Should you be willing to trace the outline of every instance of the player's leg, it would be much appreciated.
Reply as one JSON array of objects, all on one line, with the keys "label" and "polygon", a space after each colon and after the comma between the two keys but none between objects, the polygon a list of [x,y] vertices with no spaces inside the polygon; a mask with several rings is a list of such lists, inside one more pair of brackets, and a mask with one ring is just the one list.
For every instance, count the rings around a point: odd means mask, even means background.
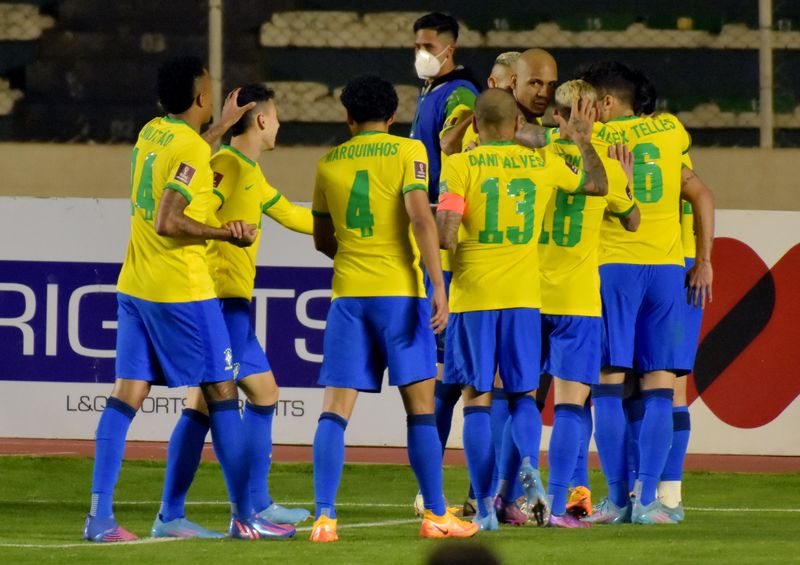
[{"label": "player's leg", "polygon": [[625,372],[633,367],[634,339],[638,312],[644,293],[646,274],[639,265],[609,264],[600,266],[601,290],[603,305],[603,326],[600,383],[592,386],[592,399],[595,415],[595,439],[602,468],[608,484],[608,497],[601,502],[587,521],[602,523],[620,523],[628,519],[630,505],[627,484],[627,456],[626,425],[622,402]]},{"label": "player's leg", "polygon": [[203,448],[210,426],[207,407],[201,389],[197,387],[189,387],[183,412],[171,435],[168,446],[165,478],[161,506],[151,531],[151,537],[196,537],[211,538],[224,537],[224,534],[209,530],[185,518],[185,500],[200,463]]},{"label": "player's leg", "polygon": [[[435,389],[435,412],[436,424],[440,442],[444,451],[446,447],[451,428],[454,408],[461,396],[461,386],[447,384],[443,381],[446,331],[435,336],[436,342],[437,370]],[[427,296],[432,296],[433,288],[426,270],[424,278]],[[448,292],[453,272],[444,271],[445,285]]]},{"label": "player's leg", "polygon": [[472,386],[465,386],[463,390],[464,413],[463,442],[470,479],[474,489],[477,506],[475,520],[482,530],[493,531],[499,529],[498,521],[491,494],[494,461],[493,450],[487,448],[491,443],[491,424],[490,420],[491,404],[491,392],[478,390]]},{"label": "player's leg", "polygon": [[570,481],[572,487],[567,504],[567,511],[579,518],[591,515],[593,511],[589,478],[589,448],[593,431],[593,423],[591,407],[591,400],[587,399],[583,407],[581,415],[582,426],[579,453],[574,472]]},{"label": "player's leg", "polygon": [[136,539],[135,535],[118,526],[113,513],[113,495],[121,467],[127,434],[131,423],[143,400],[149,393],[151,381],[157,380],[161,375],[150,339],[139,309],[139,301],[122,294],[118,294],[118,322],[116,372],[117,376],[114,387],[98,423],[95,439],[95,455],[91,493],[91,507],[85,523],[84,538],[91,541],[108,542]]},{"label": "player's leg", "polygon": [[686,391],[688,376],[676,377],[673,405],[673,426],[672,445],[657,490],[658,498],[670,513],[671,517],[677,521],[682,521],[684,516],[681,491],[684,463],[691,431],[691,421],[687,404]]},{"label": "player's leg", "polygon": [[627,444],[628,490],[632,492],[638,476],[638,468],[640,459],[639,442],[642,422],[644,415],[644,399],[641,392],[641,382],[642,375],[634,371],[626,372],[623,399],[623,409],[625,413],[627,428]]}]

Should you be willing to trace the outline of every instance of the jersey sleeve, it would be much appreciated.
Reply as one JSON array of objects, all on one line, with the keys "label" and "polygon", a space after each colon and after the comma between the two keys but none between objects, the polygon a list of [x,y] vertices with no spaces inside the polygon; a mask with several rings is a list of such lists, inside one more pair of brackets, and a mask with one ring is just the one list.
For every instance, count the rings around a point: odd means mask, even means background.
[{"label": "jersey sleeve", "polygon": [[447,99],[445,104],[444,121],[442,129],[440,133],[440,137],[448,130],[473,113],[477,96],[473,91],[464,86],[459,86],[453,90]]},{"label": "jersey sleeve", "polygon": [[628,178],[619,162],[614,159],[601,157],[606,173],[608,180],[608,192],[605,196],[608,211],[613,215],[619,217],[626,217],[632,212],[635,205],[635,201],[628,185]]},{"label": "jersey sleeve", "polygon": [[425,146],[419,141],[410,139],[403,149],[403,169],[402,192],[404,194],[413,190],[422,190],[427,192],[429,180],[428,173],[428,160]]},{"label": "jersey sleeve", "polygon": [[439,190],[439,200],[437,211],[448,211],[457,213],[463,215],[466,208],[466,203],[465,198],[467,190],[467,183],[465,161],[462,157],[462,153],[458,155],[454,155],[445,162],[440,175]]},{"label": "jersey sleeve", "polygon": [[286,228],[300,233],[309,234],[313,234],[313,219],[311,210],[301,206],[296,205],[290,202],[277,190],[265,181],[264,184],[264,198],[262,206],[262,212]]},{"label": "jersey sleeve", "polygon": [[203,141],[185,145],[173,155],[171,166],[164,189],[174,190],[182,194],[187,201],[191,202],[194,196],[210,187],[202,185],[210,180],[210,148]]},{"label": "jersey sleeve", "polygon": [[564,158],[552,151],[548,151],[546,159],[548,162],[548,167],[550,174],[550,179],[553,186],[562,191],[570,194],[577,192],[584,186],[586,179],[585,171],[574,166],[568,163]]},{"label": "jersey sleeve", "polygon": [[326,182],[324,172],[324,163],[320,162],[317,167],[315,186],[312,199],[312,205],[311,212],[313,216],[330,218],[330,213],[325,192]]},{"label": "jersey sleeve", "polygon": [[211,160],[211,166],[213,173],[213,193],[219,200],[221,207],[231,195],[238,183],[239,170],[236,164],[233,160],[222,155],[215,155]]}]

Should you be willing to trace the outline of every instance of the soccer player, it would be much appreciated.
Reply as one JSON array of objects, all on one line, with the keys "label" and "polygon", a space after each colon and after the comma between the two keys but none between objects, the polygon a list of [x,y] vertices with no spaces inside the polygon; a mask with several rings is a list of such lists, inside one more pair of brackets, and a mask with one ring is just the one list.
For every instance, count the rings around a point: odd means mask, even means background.
[{"label": "soccer player", "polygon": [[[274,92],[260,82],[241,87],[236,100],[242,106],[253,102],[257,105],[232,126],[230,146],[225,145],[210,159],[214,175],[214,192],[219,208],[215,214],[222,224],[234,218],[243,218],[247,223],[258,225],[258,234],[253,245],[245,249],[223,242],[211,241],[209,251],[209,262],[231,342],[234,365],[234,379],[247,396],[243,419],[250,473],[250,486],[253,508],[266,524],[296,524],[309,517],[309,511],[299,508],[291,509],[275,504],[267,489],[272,447],[272,419],[278,396],[278,388],[268,361],[256,338],[250,319],[250,306],[256,270],[256,258],[261,240],[262,213],[296,232],[312,234],[313,226],[310,210],[290,203],[265,179],[257,160],[262,153],[275,148],[279,122]],[[170,440],[162,505],[151,532],[152,537],[215,537],[212,532],[185,518],[185,498],[199,463],[205,438],[209,429],[208,410],[200,389],[190,387],[186,406]],[[288,537],[294,533],[294,528],[274,526],[268,529],[272,537]]]},{"label": "soccer player", "polygon": [[[555,391],[555,416],[548,454],[550,466],[548,494],[552,501],[550,526],[570,528],[589,526],[567,512],[568,486],[577,464],[580,450],[588,447],[588,439],[583,436],[585,412],[591,386],[599,380],[602,324],[598,256],[601,225],[605,214],[628,230],[635,231],[639,223],[639,212],[629,186],[632,156],[623,149],[621,133],[612,126],[595,122],[592,133],[592,142],[604,166],[608,178],[609,192],[604,198],[559,192],[548,202],[539,244],[542,302],[543,371],[553,377]],[[594,88],[583,80],[571,80],[559,86],[555,94],[555,115],[568,120],[573,102],[582,99],[596,105],[598,97]],[[578,168],[582,167],[581,155],[574,141],[556,129],[549,133],[550,143],[546,148]],[[591,496],[586,486],[581,484],[583,498]],[[609,157],[609,149],[622,163]]]},{"label": "soccer player", "polygon": [[513,441],[521,459],[520,476],[529,507],[540,526],[548,522],[548,507],[537,466],[542,420],[533,395],[538,385],[541,341],[538,242],[546,203],[556,188],[573,193],[581,189],[588,194],[606,194],[607,182],[603,166],[590,142],[595,108],[583,100],[574,104],[569,122],[562,125],[577,143],[585,163],[583,175],[556,155],[533,152],[513,142],[521,121],[513,95],[495,88],[481,94],[476,105],[475,126],[480,136],[480,146],[471,152],[454,155],[446,160],[440,184],[440,200],[437,217],[441,246],[454,252],[454,272],[450,300],[453,316],[445,350],[445,383],[462,387],[464,406],[463,442],[478,508],[475,521],[485,530],[498,530],[498,518],[491,492],[494,451],[491,447],[490,412],[493,382],[498,369],[509,400]]},{"label": "soccer player", "polygon": [[[468,537],[477,533],[477,525],[459,520],[446,510],[442,489],[442,449],[435,425],[433,392],[436,367],[434,332],[440,333],[447,324],[448,310],[444,279],[439,260],[437,232],[427,196],[428,179],[425,147],[420,142],[389,135],[388,128],[393,123],[398,101],[393,85],[375,76],[364,76],[351,80],[342,92],[341,99],[353,138],[328,152],[319,162],[312,205],[315,247],[334,260],[333,295],[324,336],[324,358],[318,383],[326,388],[313,448],[316,509],[311,541],[319,542],[337,541],[335,500],[344,461],[344,433],[359,392],[380,392],[384,371],[388,365],[389,384],[399,387],[407,414],[409,460],[424,498],[425,510],[420,532],[421,537]],[[434,289],[430,303],[426,297],[417,250],[425,264]]]},{"label": "soccer player", "polygon": [[[140,133],[132,154],[131,195],[131,238],[118,282],[118,319],[116,381],[97,428],[91,509],[85,523],[84,539],[97,542],[127,541],[137,537],[118,525],[113,513],[112,500],[122,461],[126,437],[131,421],[154,383],[172,386],[200,385],[208,405],[213,442],[223,470],[231,502],[231,536],[254,540],[262,536],[260,520],[251,515],[244,438],[235,387],[230,343],[208,266],[205,243],[209,240],[227,241],[245,247],[252,244],[257,234],[256,227],[238,219],[218,228],[204,223],[213,213],[212,172],[209,165],[210,147],[198,132],[211,118],[212,98],[210,77],[199,58],[187,57],[168,61],[158,71],[158,97],[167,115],[150,121]],[[233,96],[222,113],[222,127],[238,120],[252,105],[238,107]]]},{"label": "soccer player", "polygon": [[[683,156],[689,149],[689,136],[675,116],[639,117],[634,114],[635,80],[629,68],[617,63],[604,63],[590,67],[583,76],[598,92],[601,122],[610,122],[621,129],[626,143],[634,156],[634,195],[641,212],[641,226],[637,232],[627,232],[617,223],[604,221],[601,239],[600,268],[604,331],[602,370],[599,385],[593,386],[592,397],[595,409],[595,436],[602,465],[609,487],[609,495],[586,521],[617,524],[629,520],[640,524],[674,523],[656,497],[656,487],[664,467],[672,439],[672,407],[675,376],[686,370],[679,348],[684,326],[683,305],[685,299],[684,280],[688,282],[692,299],[703,306],[710,296],[713,273],[710,256],[713,233],[713,196],[706,188],[682,182]],[[624,374],[635,367],[643,372],[642,387],[645,406],[640,435],[638,475],[632,503],[628,493],[626,458],[625,418],[622,406]],[[680,233],[679,213],[681,197],[689,201],[697,214],[698,242],[698,261],[686,275]]]},{"label": "soccer player", "polygon": [[[477,146],[479,139],[473,125],[473,112],[468,111],[455,118],[455,122],[447,127],[442,133],[440,143],[443,155],[450,155],[472,149]],[[487,82],[488,88],[498,88],[511,91],[512,78],[515,65],[521,53],[516,51],[503,52],[496,58]]]}]

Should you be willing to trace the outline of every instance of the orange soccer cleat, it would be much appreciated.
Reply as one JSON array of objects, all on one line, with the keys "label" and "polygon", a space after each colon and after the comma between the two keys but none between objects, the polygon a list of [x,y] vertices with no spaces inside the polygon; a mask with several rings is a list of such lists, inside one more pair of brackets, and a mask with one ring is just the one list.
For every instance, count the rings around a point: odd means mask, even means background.
[{"label": "orange soccer cleat", "polygon": [[313,542],[333,542],[338,541],[338,535],[336,531],[337,521],[326,516],[322,515],[314,522],[310,539]]},{"label": "orange soccer cleat", "polygon": [[460,519],[451,513],[447,511],[444,516],[436,516],[430,510],[426,510],[423,519],[420,529],[420,536],[424,538],[465,538],[474,536],[479,529],[478,524]]},{"label": "orange soccer cleat", "polygon": [[593,512],[591,498],[591,491],[587,488],[583,486],[578,486],[571,491],[566,507],[567,513],[571,514],[577,518],[587,517],[592,515]]}]

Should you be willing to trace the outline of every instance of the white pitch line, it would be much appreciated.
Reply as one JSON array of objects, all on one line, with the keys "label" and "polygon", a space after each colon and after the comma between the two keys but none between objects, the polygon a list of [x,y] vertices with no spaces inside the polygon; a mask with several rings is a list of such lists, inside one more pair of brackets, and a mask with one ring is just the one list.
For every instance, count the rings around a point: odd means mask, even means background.
[{"label": "white pitch line", "polygon": [[[419,518],[413,519],[405,519],[384,521],[360,523],[349,524],[345,523],[337,525],[337,529],[350,529],[354,528],[377,527],[417,523],[421,522]],[[298,527],[297,532],[304,532],[313,530],[313,526]]]},{"label": "white pitch line", "polygon": [[764,512],[787,513],[796,513],[800,512],[800,509],[796,508],[720,508],[698,507],[685,507],[686,511],[717,512]]},{"label": "white pitch line", "polygon": [[31,549],[52,548],[72,548],[95,547],[114,547],[160,543],[179,541],[183,538],[144,538],[141,539],[123,542],[105,543],[93,543],[89,542],[61,544],[24,544],[0,543],[0,547],[7,548],[27,548]]}]

